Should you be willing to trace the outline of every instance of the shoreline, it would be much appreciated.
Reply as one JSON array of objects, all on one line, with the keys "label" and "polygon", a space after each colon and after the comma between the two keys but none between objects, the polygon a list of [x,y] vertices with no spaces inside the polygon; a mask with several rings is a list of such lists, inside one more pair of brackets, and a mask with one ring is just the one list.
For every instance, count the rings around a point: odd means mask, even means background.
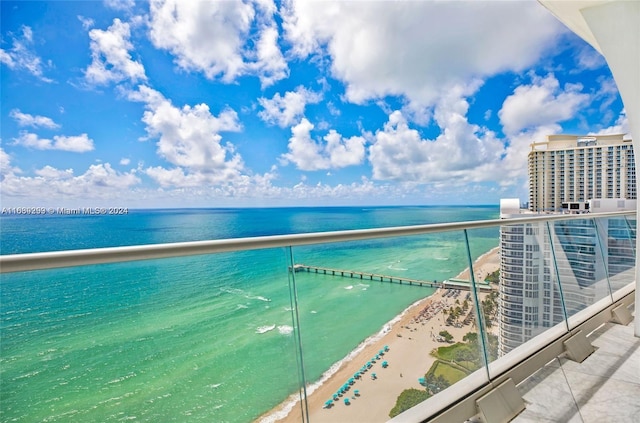
[{"label": "shoreline", "polygon": [[[417,380],[427,372],[435,360],[429,353],[433,349],[447,344],[438,341],[437,333],[444,329],[453,335],[454,342],[461,341],[463,336],[472,329],[469,324],[458,327],[445,325],[444,311],[453,306],[456,300],[464,300],[467,291],[460,291],[461,298],[450,296],[454,290],[439,288],[431,295],[416,301],[383,326],[381,330],[365,340],[341,360],[335,363],[315,382],[307,387],[307,401],[311,420],[315,422],[387,421],[389,412],[395,404],[398,395],[407,388],[424,389]],[[299,395],[297,391],[276,407],[254,420],[260,423],[300,422],[302,417]],[[476,281],[484,280],[486,276],[499,268],[499,247],[495,247],[476,259],[473,264]],[[324,405],[339,388],[382,350],[386,347],[390,349],[353,383],[353,387],[327,410]],[[458,279],[470,279],[468,266],[454,278]],[[382,368],[381,361],[387,361],[388,367]],[[350,399],[350,405],[344,405],[344,398]],[[359,396],[354,394],[355,390],[359,390]]]}]

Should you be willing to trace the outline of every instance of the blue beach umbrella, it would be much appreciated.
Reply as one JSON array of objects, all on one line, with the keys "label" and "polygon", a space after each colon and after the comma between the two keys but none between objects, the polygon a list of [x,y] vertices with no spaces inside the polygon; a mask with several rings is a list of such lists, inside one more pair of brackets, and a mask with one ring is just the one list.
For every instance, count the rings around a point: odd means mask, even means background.
[{"label": "blue beach umbrella", "polygon": [[354,394],[355,396],[359,396],[360,395],[359,390],[354,390]]},{"label": "blue beach umbrella", "polygon": [[389,348],[386,344],[384,347],[385,352],[388,352],[389,350]]}]

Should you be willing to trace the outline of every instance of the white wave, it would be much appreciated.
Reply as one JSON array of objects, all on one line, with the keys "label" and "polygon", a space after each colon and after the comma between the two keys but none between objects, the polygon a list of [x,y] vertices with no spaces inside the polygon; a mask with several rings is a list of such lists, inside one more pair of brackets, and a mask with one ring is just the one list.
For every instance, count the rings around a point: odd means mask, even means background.
[{"label": "white wave", "polygon": [[284,310],[288,312],[293,311],[293,308],[291,307],[285,307]]},{"label": "white wave", "polygon": [[207,388],[215,389],[222,385],[222,383],[216,383],[218,384],[213,384],[207,385]]},{"label": "white wave", "polygon": [[291,334],[293,331],[293,327],[291,326],[286,325],[282,325],[277,327],[280,334],[285,335]]},{"label": "white wave", "polygon": [[317,314],[317,311],[313,310],[309,313],[313,314]]},{"label": "white wave", "polygon": [[349,290],[353,289],[353,286],[351,285],[344,288],[347,290]]},{"label": "white wave", "polygon": [[244,291],[240,289],[232,288],[221,287],[220,290],[220,291],[231,294],[242,295],[244,294]]},{"label": "white wave", "polygon": [[409,269],[408,268],[396,267],[392,266],[394,265],[391,265],[387,266],[388,269],[393,270],[405,271]]},{"label": "white wave", "polygon": [[441,261],[447,261],[450,259],[447,257],[433,257],[433,259]]},{"label": "white wave", "polygon": [[255,296],[247,295],[246,298],[249,299],[254,299],[266,302],[271,302],[271,299],[265,298],[267,297],[259,296]]},{"label": "white wave", "polygon": [[238,304],[237,307],[237,309],[248,309],[249,307],[247,305],[243,304]]},{"label": "white wave", "polygon": [[275,329],[276,325],[275,324],[273,325],[261,326],[257,328],[256,329],[256,333],[262,334],[270,331],[274,329]]}]

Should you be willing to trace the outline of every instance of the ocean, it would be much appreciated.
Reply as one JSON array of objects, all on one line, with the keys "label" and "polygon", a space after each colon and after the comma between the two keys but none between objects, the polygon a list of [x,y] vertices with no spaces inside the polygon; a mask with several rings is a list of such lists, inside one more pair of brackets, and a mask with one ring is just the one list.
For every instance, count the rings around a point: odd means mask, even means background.
[{"label": "ocean", "polygon": [[[329,369],[411,304],[434,291],[430,288],[309,273],[296,273],[293,293],[288,270],[290,256],[295,263],[438,281],[453,277],[469,265],[462,232],[449,232],[436,235],[262,250],[1,275],[0,288],[0,422],[251,422],[289,398],[304,380],[311,387]],[[498,218],[498,207],[338,207],[314,208],[131,210],[124,216],[1,216],[0,253],[7,254],[369,228],[490,219]],[[498,245],[498,229],[469,231],[473,259]]]}]

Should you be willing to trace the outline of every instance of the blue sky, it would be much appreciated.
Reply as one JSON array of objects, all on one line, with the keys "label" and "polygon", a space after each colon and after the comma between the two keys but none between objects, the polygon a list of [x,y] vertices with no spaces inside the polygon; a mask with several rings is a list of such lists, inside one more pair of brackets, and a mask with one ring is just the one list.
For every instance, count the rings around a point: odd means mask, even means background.
[{"label": "blue sky", "polygon": [[627,119],[613,78],[601,55],[559,23],[544,7],[534,1],[355,2],[309,1],[178,1],[1,1],[1,98],[0,193],[3,206],[241,207],[246,206],[495,204],[503,197],[527,198],[526,160],[529,144],[551,134],[628,133]]}]

